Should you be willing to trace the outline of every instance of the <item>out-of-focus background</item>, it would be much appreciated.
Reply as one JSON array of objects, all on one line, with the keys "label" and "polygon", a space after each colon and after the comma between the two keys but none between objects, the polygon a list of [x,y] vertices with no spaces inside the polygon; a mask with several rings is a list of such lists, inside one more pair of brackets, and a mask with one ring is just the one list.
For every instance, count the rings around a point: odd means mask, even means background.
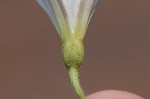
[{"label": "out-of-focus background", "polygon": [[[77,99],[70,84],[68,74],[66,69],[63,63],[60,49],[61,47],[59,37],[57,33],[51,23],[48,17],[34,0],[0,0],[0,99]],[[81,83],[87,94],[93,93],[97,91],[109,89],[126,90],[140,95],[146,98],[150,98],[150,0],[102,0],[95,13],[91,21],[84,41],[86,52],[84,64],[80,67],[80,77]]]}]

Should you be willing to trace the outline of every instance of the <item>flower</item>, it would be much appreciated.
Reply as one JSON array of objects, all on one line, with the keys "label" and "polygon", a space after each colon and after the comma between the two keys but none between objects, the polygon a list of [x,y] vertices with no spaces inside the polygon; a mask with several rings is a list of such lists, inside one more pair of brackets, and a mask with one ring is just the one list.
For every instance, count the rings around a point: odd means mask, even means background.
[{"label": "flower", "polygon": [[86,32],[89,22],[97,4],[100,1],[98,0],[35,0],[38,2],[48,15],[51,20],[53,24],[57,30],[62,40],[62,50],[63,58],[65,65],[69,72],[70,79],[73,86],[77,95],[78,95],[80,99],[84,99],[85,97],[84,91],[82,89],[79,82],[78,75],[78,69],[82,63],[84,58],[84,47],[82,41]]},{"label": "flower", "polygon": [[52,22],[59,34],[62,40],[64,40],[70,38],[72,36],[80,39],[84,39],[83,38],[86,32],[87,28],[88,25],[91,17],[99,0],[35,0],[38,2],[48,15]]}]

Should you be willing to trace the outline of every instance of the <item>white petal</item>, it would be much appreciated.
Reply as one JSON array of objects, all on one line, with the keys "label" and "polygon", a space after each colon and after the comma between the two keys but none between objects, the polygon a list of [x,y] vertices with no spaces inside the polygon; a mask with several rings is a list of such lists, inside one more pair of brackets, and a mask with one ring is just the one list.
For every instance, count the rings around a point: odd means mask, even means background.
[{"label": "white petal", "polygon": [[95,9],[96,6],[100,0],[94,0],[93,10],[94,9]]},{"label": "white petal", "polygon": [[75,32],[73,31],[75,27],[75,23],[77,22],[75,22],[78,16],[78,13],[80,9],[81,0],[62,0],[63,5],[67,14],[70,27],[70,30],[71,28],[72,32]]},{"label": "white petal", "polygon": [[85,33],[87,29],[89,23],[94,11],[97,4],[99,0],[82,0],[82,3],[80,7],[79,15],[77,15],[81,17],[78,17],[78,22],[77,20],[78,24],[77,22],[78,26],[77,29],[79,29],[81,33]]},{"label": "white petal", "polygon": [[[56,18],[59,25],[60,31],[60,32],[65,31],[67,31],[68,25],[67,26],[67,21],[64,8],[61,1],[63,0],[48,0],[50,3],[50,5]],[[45,0],[43,0],[43,1],[44,1]]]},{"label": "white petal", "polygon": [[52,22],[60,34],[63,32],[72,33],[81,32],[81,34],[84,34],[85,32],[91,17],[97,4],[99,0],[36,0],[42,7],[44,9],[51,19]]},{"label": "white petal", "polygon": [[57,30],[59,33],[60,31],[58,24],[58,23],[52,9],[50,5],[49,0],[35,0],[38,2],[48,15],[50,17],[53,24]]}]

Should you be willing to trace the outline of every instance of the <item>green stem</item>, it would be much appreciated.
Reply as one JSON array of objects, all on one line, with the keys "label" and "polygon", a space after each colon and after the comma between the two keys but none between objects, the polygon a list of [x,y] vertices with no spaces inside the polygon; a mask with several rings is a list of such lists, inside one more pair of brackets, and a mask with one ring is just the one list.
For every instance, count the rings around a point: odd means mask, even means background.
[{"label": "green stem", "polygon": [[73,68],[69,68],[69,74],[72,85],[76,93],[79,98],[80,99],[84,99],[85,97],[84,91],[83,90],[80,84],[78,74],[78,69],[71,67]]}]

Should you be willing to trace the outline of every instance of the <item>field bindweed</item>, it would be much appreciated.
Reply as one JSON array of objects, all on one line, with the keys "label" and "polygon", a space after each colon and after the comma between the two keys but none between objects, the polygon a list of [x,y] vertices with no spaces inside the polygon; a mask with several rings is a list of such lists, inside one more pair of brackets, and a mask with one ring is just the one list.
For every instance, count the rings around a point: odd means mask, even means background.
[{"label": "field bindweed", "polygon": [[84,53],[83,39],[85,35],[88,25],[96,6],[100,0],[36,0],[39,4],[44,10],[47,14],[51,20],[57,31],[58,32],[62,42],[62,53],[64,62],[69,72],[71,82],[76,92],[80,99],[84,99],[85,97],[84,91],[82,89],[79,82],[78,74],[78,70],[81,64],[83,63]]}]

